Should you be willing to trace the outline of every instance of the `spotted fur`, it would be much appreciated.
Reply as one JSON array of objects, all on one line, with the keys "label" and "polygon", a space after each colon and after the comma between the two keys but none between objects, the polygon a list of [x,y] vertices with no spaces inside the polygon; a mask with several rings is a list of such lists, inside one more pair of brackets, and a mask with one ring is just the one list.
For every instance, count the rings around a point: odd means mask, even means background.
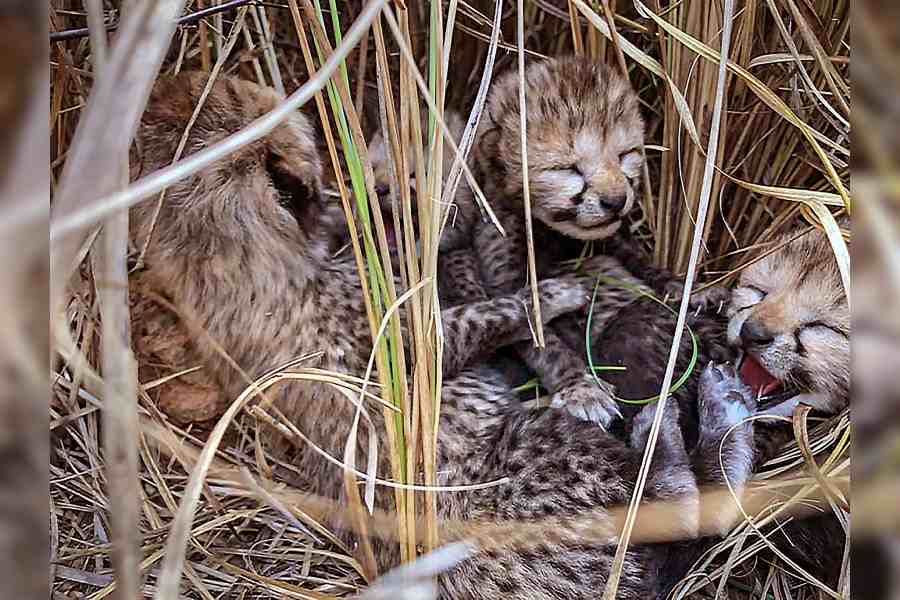
[{"label": "spotted fur", "polygon": [[[575,519],[589,515],[603,522],[607,508],[628,503],[656,407],[650,405],[641,411],[629,443],[567,412],[550,409],[523,411],[517,405],[499,373],[482,370],[464,383],[470,398],[466,403],[473,415],[467,428],[463,418],[450,419],[461,426],[457,433],[477,437],[483,452],[475,453],[475,463],[441,462],[452,467],[442,472],[446,482],[473,483],[477,478],[509,477],[510,482],[502,487],[469,492],[458,501],[442,505],[442,516],[456,519],[533,521],[540,518],[557,524],[539,540],[523,537],[480,553],[439,577],[440,598],[487,600],[512,597],[534,600],[594,598],[605,587],[615,553],[615,546],[589,542],[580,534]],[[733,373],[720,366],[710,366],[700,387],[704,405],[701,442],[690,454],[682,441],[677,403],[666,406],[645,497],[682,504],[684,520],[670,524],[674,536],[688,538],[695,534],[700,514],[698,485],[715,485],[723,482],[721,471],[702,468],[718,459],[723,433],[734,425],[732,405],[753,402]],[[627,553],[618,597],[632,599],[661,597],[672,583],[665,569],[673,551],[683,551],[683,544],[636,545]],[[748,471],[742,467],[744,458],[752,453],[752,423],[733,438],[723,457],[726,472],[735,486],[742,487]],[[477,426],[475,414],[487,416],[490,426]]]},{"label": "spotted fur", "polygon": [[[176,367],[203,366],[201,374],[178,387],[177,381],[158,390],[171,405],[200,394],[205,405],[181,417],[216,416],[256,377],[297,357],[317,352],[322,354],[304,364],[358,376],[364,374],[371,349],[371,335],[354,261],[330,259],[327,249],[331,226],[321,221],[328,215],[320,191],[321,166],[311,127],[300,112],[285,121],[269,135],[169,188],[157,216],[152,201],[132,210],[133,236],[138,247],[147,244],[146,268],[134,278],[134,290],[152,292],[136,299],[136,326],[151,320],[150,331],[136,336],[136,348],[144,364],[159,366],[175,359],[183,362]],[[480,354],[528,335],[530,292],[524,291],[447,310],[443,316],[446,339],[444,368],[447,379]],[[189,73],[157,84],[138,133],[134,165],[145,173],[169,164],[207,78],[205,74]],[[278,406],[318,447],[340,458],[355,409],[344,396],[325,383],[289,383],[268,390]],[[218,79],[191,129],[186,149],[189,155],[245,126],[283,101],[275,92],[252,83],[225,77]],[[293,460],[307,491],[338,499],[341,495],[343,473],[311,452],[302,452]],[[574,280],[543,283],[541,300],[550,306],[549,318],[586,304],[589,288]],[[186,327],[192,332],[178,336],[179,347],[160,348],[166,328]],[[361,430],[359,456],[365,457],[369,432]]]},{"label": "spotted fur", "polygon": [[[636,96],[626,80],[609,67],[584,58],[568,57],[533,63],[525,72],[527,124],[528,178],[540,260],[539,277],[546,276],[545,268],[561,256],[576,254],[565,250],[575,240],[597,240],[609,237],[619,229],[622,215],[631,208],[642,165],[643,124]],[[523,197],[523,171],[518,74],[509,72],[494,83],[479,130],[473,158],[474,172],[507,235],[503,237],[492,223],[472,221],[471,247],[481,266],[481,277],[488,295],[505,294],[526,282],[526,248]],[[607,426],[618,416],[613,388],[588,376],[586,361],[563,344],[552,327],[545,329],[545,348],[537,349],[530,343],[519,344],[518,351],[554,396],[553,405],[567,408],[575,414]],[[472,214],[475,209],[461,210],[463,214]]]}]

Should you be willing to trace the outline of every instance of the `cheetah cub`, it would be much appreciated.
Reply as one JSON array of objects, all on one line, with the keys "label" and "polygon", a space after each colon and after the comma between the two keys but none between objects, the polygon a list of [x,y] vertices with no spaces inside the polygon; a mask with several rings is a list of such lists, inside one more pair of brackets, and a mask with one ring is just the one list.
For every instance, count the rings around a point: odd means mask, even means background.
[{"label": "cheetah cub", "polygon": [[835,414],[848,405],[850,384],[850,309],[836,260],[825,233],[817,230],[799,236],[789,235],[776,242],[782,249],[744,269],[732,295],[727,333],[729,342],[742,350],[741,376],[766,403],[765,414],[790,416],[798,405],[805,404],[824,413]]},{"label": "cheetah cub", "polygon": [[[633,202],[644,159],[642,152],[644,129],[637,96],[627,81],[612,68],[583,58],[565,57],[532,64],[525,71],[528,173],[539,277],[543,277],[562,258],[572,258],[581,242],[606,239],[616,233]],[[519,288],[526,280],[527,258],[523,198],[523,169],[517,72],[504,75],[494,85],[478,131],[473,160],[473,172],[506,232],[505,238],[491,223],[470,217],[470,241],[487,294],[494,297]],[[540,350],[527,341],[516,346],[518,352],[552,394],[552,406],[564,407],[577,416],[607,426],[620,415],[611,384],[599,383],[588,373],[585,357],[565,346],[552,325],[545,329],[546,348]],[[457,199],[462,215],[472,215],[476,210],[467,199]]]}]

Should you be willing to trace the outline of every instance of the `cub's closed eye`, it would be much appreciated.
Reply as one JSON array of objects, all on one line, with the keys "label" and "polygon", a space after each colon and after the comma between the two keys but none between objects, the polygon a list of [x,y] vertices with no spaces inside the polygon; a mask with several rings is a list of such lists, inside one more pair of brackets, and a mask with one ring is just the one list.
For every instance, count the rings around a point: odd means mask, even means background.
[{"label": "cub's closed eye", "polygon": [[580,176],[584,176],[581,170],[577,164],[571,164],[569,165],[562,165],[555,169],[556,170],[561,172],[565,172]]},{"label": "cub's closed eye", "polygon": [[804,324],[801,330],[819,330],[828,331],[845,338],[849,339],[848,334],[844,331],[821,321],[814,321]]},{"label": "cub's closed eye", "polygon": [[764,298],[768,295],[768,292],[756,286],[750,285],[745,285],[744,288],[752,291]]}]

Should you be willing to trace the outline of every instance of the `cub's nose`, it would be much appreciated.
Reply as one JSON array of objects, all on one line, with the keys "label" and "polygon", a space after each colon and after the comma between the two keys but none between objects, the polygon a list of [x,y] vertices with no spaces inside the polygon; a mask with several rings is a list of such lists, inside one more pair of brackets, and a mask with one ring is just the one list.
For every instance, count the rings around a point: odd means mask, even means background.
[{"label": "cub's nose", "polygon": [[748,319],[742,326],[740,333],[740,338],[745,344],[760,345],[765,345],[771,343],[774,339],[774,335],[768,330],[760,322]]},{"label": "cub's nose", "polygon": [[627,202],[627,195],[623,193],[621,194],[607,195],[601,196],[600,201],[602,207],[609,211],[618,213],[624,208]]}]

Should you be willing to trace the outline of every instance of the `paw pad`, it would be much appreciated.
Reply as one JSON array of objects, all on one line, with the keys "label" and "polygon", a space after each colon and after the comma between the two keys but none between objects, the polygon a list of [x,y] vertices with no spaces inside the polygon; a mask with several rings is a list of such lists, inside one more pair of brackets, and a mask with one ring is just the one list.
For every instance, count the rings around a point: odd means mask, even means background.
[{"label": "paw pad", "polygon": [[724,428],[730,428],[746,419],[756,411],[756,400],[751,389],[742,382],[733,366],[729,364],[711,364],[703,372],[700,383],[700,397],[699,406],[701,425],[704,429],[715,431]]},{"label": "paw pad", "polygon": [[579,419],[596,423],[605,428],[622,415],[617,406],[612,387],[607,384],[599,385],[587,374],[584,378],[556,392],[552,397],[551,406],[564,409]]}]

